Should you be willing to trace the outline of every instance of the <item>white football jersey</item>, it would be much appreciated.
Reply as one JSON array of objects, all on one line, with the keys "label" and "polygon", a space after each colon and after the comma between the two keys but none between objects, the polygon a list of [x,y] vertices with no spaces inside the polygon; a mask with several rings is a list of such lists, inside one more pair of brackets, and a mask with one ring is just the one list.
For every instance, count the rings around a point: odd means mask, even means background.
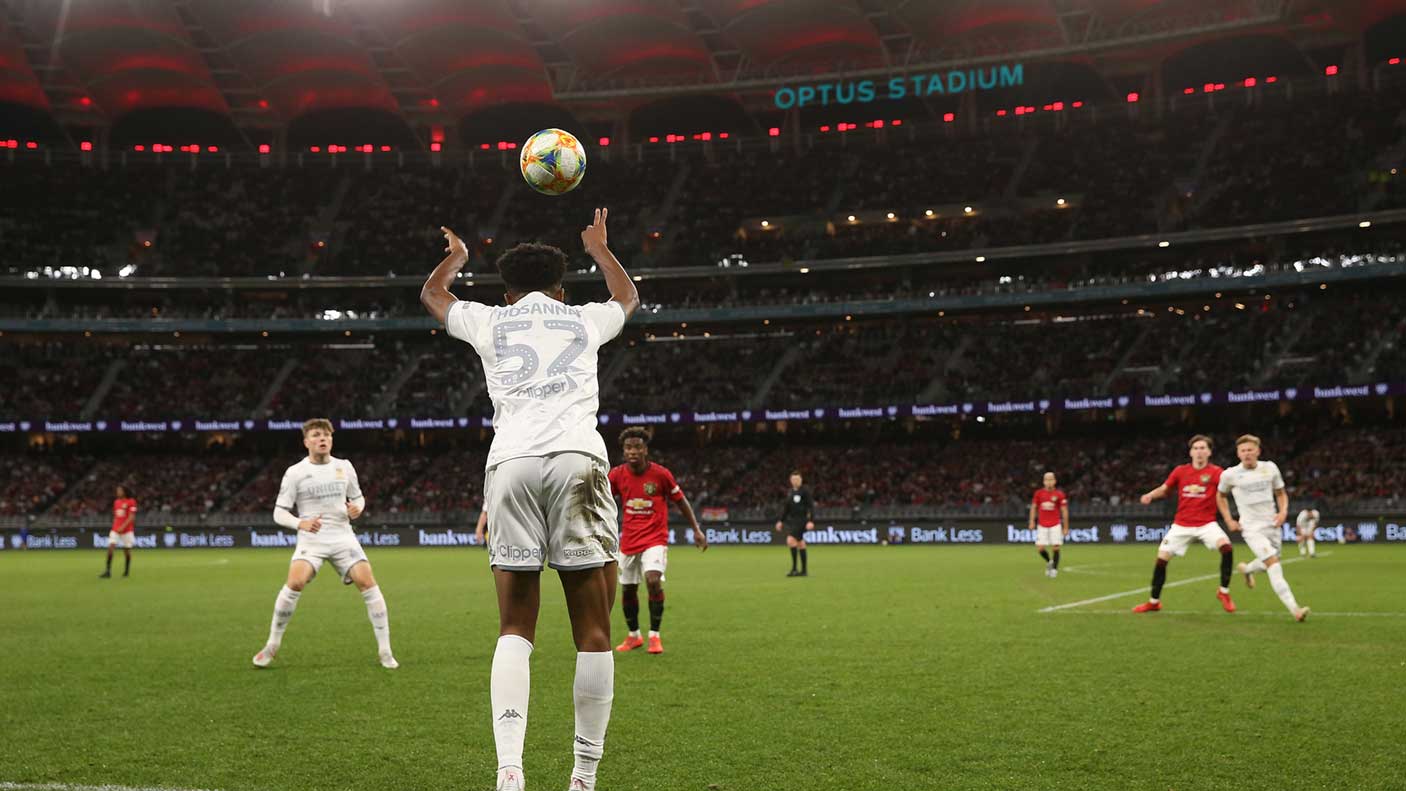
[{"label": "white football jersey", "polygon": [[1296,520],[1298,528],[1305,530],[1311,530],[1317,528],[1320,517],[1319,512],[1315,509],[1304,509],[1298,515]]},{"label": "white football jersey", "polygon": [[486,464],[489,469],[509,459],[572,451],[588,454],[608,465],[606,446],[597,429],[599,402],[598,349],[621,333],[626,319],[622,305],[614,301],[571,306],[538,292],[532,292],[509,306],[493,306],[467,301],[454,302],[446,317],[446,329],[452,337],[469,343],[481,357],[494,410],[493,424],[495,433]]},{"label": "white football jersey", "polygon": [[322,516],[322,525],[318,536],[352,532],[347,512],[347,501],[361,497],[362,493],[356,472],[350,461],[330,456],[325,464],[314,464],[308,457],[288,468],[283,477],[276,503],[277,507],[293,511],[296,504],[296,515],[301,519]]},{"label": "white football jersey", "polygon": [[1218,488],[1221,493],[1232,495],[1239,511],[1240,521],[1252,525],[1272,525],[1278,510],[1274,492],[1286,488],[1279,467],[1272,461],[1259,461],[1254,469],[1246,468],[1243,463],[1227,469],[1222,474]]}]

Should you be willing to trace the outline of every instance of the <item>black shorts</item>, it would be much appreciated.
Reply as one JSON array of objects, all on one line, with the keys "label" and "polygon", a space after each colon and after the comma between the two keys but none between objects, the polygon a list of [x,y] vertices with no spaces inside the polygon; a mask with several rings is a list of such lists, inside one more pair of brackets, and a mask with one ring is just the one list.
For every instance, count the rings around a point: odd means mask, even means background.
[{"label": "black shorts", "polygon": [[806,531],[804,522],[785,524],[786,533],[790,536],[798,540],[804,540],[804,535]]}]

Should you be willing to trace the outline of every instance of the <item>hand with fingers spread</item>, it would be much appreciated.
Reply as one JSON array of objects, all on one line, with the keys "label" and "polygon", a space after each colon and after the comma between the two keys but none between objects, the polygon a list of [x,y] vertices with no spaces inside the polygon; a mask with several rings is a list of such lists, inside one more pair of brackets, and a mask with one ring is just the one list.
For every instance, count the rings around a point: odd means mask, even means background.
[{"label": "hand with fingers spread", "polygon": [[446,240],[447,245],[445,250],[446,254],[461,256],[466,260],[469,256],[468,250],[463,240],[447,227],[441,225],[440,229]]},{"label": "hand with fingers spread", "polygon": [[312,533],[316,533],[320,531],[322,524],[320,514],[314,517],[300,520],[298,524],[298,530],[305,531]]},{"label": "hand with fingers spread", "polygon": [[595,211],[593,223],[582,231],[581,236],[586,252],[593,255],[597,253],[608,249],[606,221],[608,216],[608,209],[598,207]]}]

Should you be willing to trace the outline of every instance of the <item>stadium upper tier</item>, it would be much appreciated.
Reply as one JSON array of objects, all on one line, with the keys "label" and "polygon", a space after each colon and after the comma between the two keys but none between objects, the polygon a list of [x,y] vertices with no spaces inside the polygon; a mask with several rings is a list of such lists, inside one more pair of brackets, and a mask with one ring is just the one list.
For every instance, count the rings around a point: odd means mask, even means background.
[{"label": "stadium upper tier", "polygon": [[437,227],[447,224],[475,243],[475,270],[488,272],[493,254],[521,240],[540,239],[576,251],[579,231],[595,205],[611,207],[611,246],[633,268],[668,268],[987,249],[1160,233],[1406,208],[1402,161],[1406,146],[1406,91],[1388,87],[1380,92],[1347,93],[1236,106],[1184,108],[1157,120],[1110,112],[1071,116],[1055,125],[993,129],[975,138],[953,127],[911,124],[841,140],[836,134],[808,140],[659,148],[631,147],[595,151],[583,187],[557,199],[534,194],[518,175],[515,151],[493,152],[461,167],[403,166],[385,160],[370,168],[323,158],[269,168],[205,158],[199,164],[111,163],[109,169],[54,163],[21,153],[0,166],[7,186],[0,200],[3,271],[15,276],[76,266],[99,269],[105,276],[376,275],[421,273],[443,247]]}]

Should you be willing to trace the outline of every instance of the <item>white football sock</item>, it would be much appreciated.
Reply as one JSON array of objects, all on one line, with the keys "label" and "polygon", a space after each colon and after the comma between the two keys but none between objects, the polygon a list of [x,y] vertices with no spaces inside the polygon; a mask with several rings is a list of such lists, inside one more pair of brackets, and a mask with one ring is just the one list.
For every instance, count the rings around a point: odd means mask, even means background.
[{"label": "white football sock", "polygon": [[1311,556],[1316,554],[1316,541],[1312,538],[1307,540],[1308,552]]},{"label": "white football sock", "polygon": [[1298,547],[1300,557],[1307,554],[1307,549],[1306,542],[1299,542]]},{"label": "white football sock", "polygon": [[527,720],[530,685],[530,673],[529,660],[534,646],[523,637],[515,635],[501,635],[498,640],[493,658],[490,685],[494,735],[500,770],[510,767],[521,769],[523,748]]},{"label": "white football sock", "polygon": [[371,622],[380,653],[391,653],[389,620],[387,606],[378,586],[374,586],[362,592],[370,622]]},{"label": "white football sock", "polygon": [[1268,568],[1267,573],[1274,591],[1288,609],[1292,612],[1297,609],[1298,605],[1287,581],[1285,580],[1281,564],[1276,564]]},{"label": "white football sock", "polygon": [[281,589],[277,595],[267,644],[275,649],[280,646],[283,635],[295,611],[301,592],[292,590],[285,585]]},{"label": "white football sock", "polygon": [[1268,569],[1261,559],[1257,558],[1247,564],[1245,571],[1248,573],[1253,573],[1264,572]]},{"label": "white football sock", "polygon": [[637,638],[641,637],[641,632],[638,630],[633,630],[629,632],[629,636]]},{"label": "white football sock", "polygon": [[599,652],[578,652],[574,691],[575,716],[574,763],[572,777],[581,780],[589,791],[595,788],[597,767],[601,757],[613,699],[614,675],[614,660],[612,651]]},{"label": "white football sock", "polygon": [[650,630],[649,635],[652,638],[660,637],[660,632],[654,630]]}]

